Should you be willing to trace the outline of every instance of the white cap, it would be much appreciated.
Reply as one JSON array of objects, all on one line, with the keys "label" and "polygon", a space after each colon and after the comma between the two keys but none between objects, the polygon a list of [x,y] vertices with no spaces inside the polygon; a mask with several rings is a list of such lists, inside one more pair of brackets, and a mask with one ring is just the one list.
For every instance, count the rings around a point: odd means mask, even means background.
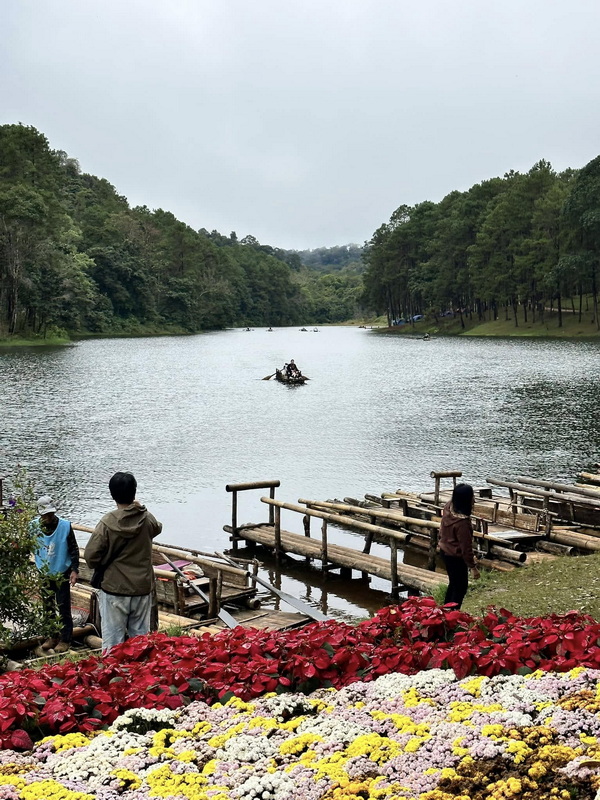
[{"label": "white cap", "polygon": [[50,496],[43,496],[38,499],[37,504],[37,509],[40,516],[50,513],[56,513],[56,508],[54,502]]}]

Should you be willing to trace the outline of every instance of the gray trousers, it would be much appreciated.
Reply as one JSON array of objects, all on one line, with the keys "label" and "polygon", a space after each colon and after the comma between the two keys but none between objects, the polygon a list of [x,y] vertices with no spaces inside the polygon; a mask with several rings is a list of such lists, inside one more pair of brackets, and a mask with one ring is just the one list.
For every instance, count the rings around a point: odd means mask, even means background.
[{"label": "gray trousers", "polygon": [[99,594],[99,602],[102,630],[103,654],[107,654],[113,646],[124,641],[126,637],[131,638],[135,636],[149,634],[152,604],[152,593],[140,596],[126,596],[109,594],[100,589]]}]

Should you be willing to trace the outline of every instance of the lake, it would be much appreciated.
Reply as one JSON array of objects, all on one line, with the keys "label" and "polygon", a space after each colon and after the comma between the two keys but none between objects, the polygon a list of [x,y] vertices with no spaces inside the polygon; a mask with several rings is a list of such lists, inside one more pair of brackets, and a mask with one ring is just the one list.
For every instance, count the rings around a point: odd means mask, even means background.
[{"label": "lake", "polygon": [[[277,478],[282,482],[276,496],[282,500],[342,498],[398,489],[431,490],[430,470],[462,469],[465,481],[481,486],[491,474],[509,478],[522,474],[571,481],[579,471],[600,460],[600,421],[597,410],[600,393],[599,346],[598,342],[467,338],[439,338],[426,341],[349,327],[327,327],[318,330],[279,329],[233,330],[181,337],[88,340],[66,347],[0,350],[0,473],[9,474],[18,462],[26,466],[39,492],[53,495],[61,515],[91,526],[112,506],[106,483],[115,470],[130,470],[137,476],[139,496],[165,525],[161,540],[211,551],[230,544],[221,527],[231,521],[230,496],[225,491],[225,484]],[[293,567],[280,577],[266,564],[271,580],[340,619],[366,616],[386,601],[385,584],[373,580],[371,591],[358,581],[324,580],[319,571]],[[289,386],[262,379],[292,358],[310,379],[304,386]],[[268,511],[257,492],[240,494],[238,522],[266,521]],[[282,527],[300,532],[300,515],[282,511]]]}]

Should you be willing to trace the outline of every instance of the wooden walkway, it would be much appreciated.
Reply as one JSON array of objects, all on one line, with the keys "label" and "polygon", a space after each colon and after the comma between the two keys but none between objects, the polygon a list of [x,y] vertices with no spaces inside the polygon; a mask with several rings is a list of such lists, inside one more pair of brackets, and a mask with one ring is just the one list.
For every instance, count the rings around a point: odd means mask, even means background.
[{"label": "wooden walkway", "polygon": [[[328,542],[324,559],[322,541],[303,535],[289,532],[282,529],[280,533],[281,551],[324,562],[325,569],[337,568],[349,570],[357,570],[392,582],[392,587],[414,589],[428,593],[441,584],[447,585],[448,581],[446,574],[422,569],[401,563],[397,563],[395,579],[393,575],[392,560],[360,552],[352,548]],[[276,533],[274,525],[266,524],[240,526],[236,528],[237,538],[275,550],[276,546]],[[225,530],[231,533],[233,528],[225,525]]]}]

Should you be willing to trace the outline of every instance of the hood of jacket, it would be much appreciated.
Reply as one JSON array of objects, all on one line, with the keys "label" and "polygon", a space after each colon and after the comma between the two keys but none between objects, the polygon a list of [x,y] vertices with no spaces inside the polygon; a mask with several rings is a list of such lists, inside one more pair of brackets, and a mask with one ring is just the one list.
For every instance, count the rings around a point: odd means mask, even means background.
[{"label": "hood of jacket", "polygon": [[137,504],[132,504],[123,509],[118,508],[103,517],[103,521],[107,528],[111,531],[126,539],[133,538],[138,535],[146,520],[148,512],[145,506]]},{"label": "hood of jacket", "polygon": [[460,520],[470,519],[470,516],[465,515],[454,511],[451,501],[448,501],[444,507],[442,513],[442,517],[446,519],[447,525]]}]

